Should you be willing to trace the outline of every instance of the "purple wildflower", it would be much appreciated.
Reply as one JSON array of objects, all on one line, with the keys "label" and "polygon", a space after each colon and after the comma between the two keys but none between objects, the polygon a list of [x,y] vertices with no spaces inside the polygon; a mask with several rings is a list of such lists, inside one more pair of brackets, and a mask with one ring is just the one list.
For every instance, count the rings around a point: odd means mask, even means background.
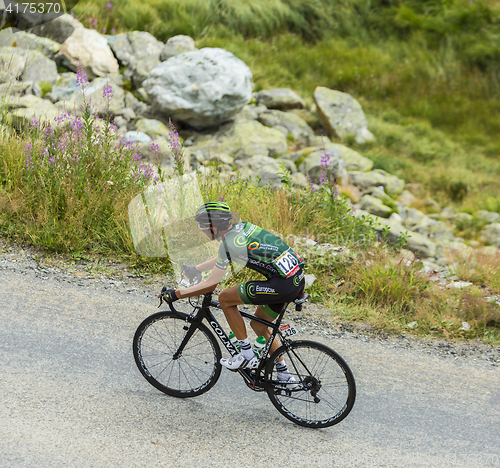
[{"label": "purple wildflower", "polygon": [[34,114],[30,122],[31,129],[32,128],[40,129],[40,123],[37,118]]},{"label": "purple wildflower", "polygon": [[222,196],[219,192],[219,198],[218,196],[217,201],[222,201],[220,202],[224,201],[224,196]]},{"label": "purple wildflower", "polygon": [[47,141],[51,139],[51,135],[52,137],[54,135],[54,131],[51,125],[49,124],[45,127],[44,132],[44,136]]},{"label": "purple wildflower", "polygon": [[58,146],[57,148],[59,152],[64,153],[66,150],[68,146],[69,142],[69,137],[67,133],[64,133],[61,137],[58,142]]},{"label": "purple wildflower", "polygon": [[77,68],[77,76],[76,80],[77,86],[84,88],[88,85],[88,81],[86,73],[82,64],[79,61]]},{"label": "purple wildflower", "polygon": [[73,131],[77,132],[81,131],[84,127],[84,123],[81,119],[80,117],[76,117],[72,124]]},{"label": "purple wildflower", "polygon": [[154,153],[155,157],[157,155],[160,149],[159,145],[156,143],[155,142],[153,138],[150,145],[150,151]]},{"label": "purple wildflower", "polygon": [[26,159],[26,165],[25,167],[27,171],[34,169],[34,164],[31,156],[28,156]]},{"label": "purple wildflower", "polygon": [[132,175],[132,179],[135,180],[139,178],[144,182],[145,182],[152,178],[153,174],[153,170],[149,165],[145,165],[141,164],[138,168],[136,173]]},{"label": "purple wildflower", "polygon": [[325,169],[329,167],[331,157],[330,156],[327,152],[323,152],[325,153],[322,156],[321,163],[321,167]]},{"label": "purple wildflower", "polygon": [[115,32],[115,28],[112,28],[111,30],[111,34],[114,34]]},{"label": "purple wildflower", "polygon": [[113,90],[111,85],[107,82],[105,86],[103,88],[103,98],[109,99],[113,98]]},{"label": "purple wildflower", "polygon": [[58,123],[64,122],[66,120],[72,117],[70,113],[66,111],[59,115],[54,118],[54,121]]},{"label": "purple wildflower", "polygon": [[48,161],[49,163],[54,164],[55,164],[56,160],[55,156],[53,156],[49,158]]},{"label": "purple wildflower", "polygon": [[331,156],[323,149],[324,152],[321,159],[321,173],[319,181],[319,185],[322,186],[328,184],[329,180],[331,181],[331,178],[328,177],[328,172],[330,164]]},{"label": "purple wildflower", "polygon": [[104,35],[106,32],[107,28],[105,27],[103,27],[102,32]]},{"label": "purple wildflower", "polygon": [[139,161],[142,157],[141,154],[137,153],[135,153],[132,159],[135,161]]},{"label": "purple wildflower", "polygon": [[94,28],[97,24],[97,18],[95,18],[94,20],[93,18],[92,25]]},{"label": "purple wildflower", "polygon": [[112,6],[111,2],[108,2],[107,5],[108,10],[112,8]]},{"label": "purple wildflower", "polygon": [[28,142],[24,147],[24,152],[26,156],[26,163],[25,168],[28,172],[30,169],[34,169],[34,164],[31,156],[32,148],[33,150],[31,143]]}]

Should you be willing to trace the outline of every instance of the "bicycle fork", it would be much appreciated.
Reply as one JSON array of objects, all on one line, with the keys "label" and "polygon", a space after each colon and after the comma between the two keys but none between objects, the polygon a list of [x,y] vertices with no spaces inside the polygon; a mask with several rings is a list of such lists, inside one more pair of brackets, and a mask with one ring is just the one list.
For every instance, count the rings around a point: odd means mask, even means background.
[{"label": "bicycle fork", "polygon": [[[190,322],[189,317],[188,315],[185,319],[186,323],[183,328],[186,332],[179,346],[175,352],[172,357],[173,360],[177,360],[182,357],[182,353],[186,346],[189,341],[194,334],[197,328],[198,323],[194,321]],[[190,323],[190,327],[188,324]]]}]

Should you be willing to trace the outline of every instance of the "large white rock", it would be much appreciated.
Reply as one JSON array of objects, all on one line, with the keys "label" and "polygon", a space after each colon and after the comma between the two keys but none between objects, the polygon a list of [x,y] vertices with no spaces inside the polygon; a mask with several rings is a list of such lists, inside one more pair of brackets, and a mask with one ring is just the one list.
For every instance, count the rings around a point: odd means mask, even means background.
[{"label": "large white rock", "polygon": [[66,67],[75,72],[80,62],[84,66],[87,76],[90,80],[100,76],[102,77],[108,74],[115,73],[119,71],[118,63],[111,50],[105,37],[94,30],[89,30],[85,28],[76,28],[73,33],[63,44],[59,53],[56,57],[56,60]]},{"label": "large white rock", "polygon": [[246,64],[229,52],[218,48],[205,48],[197,51],[187,52],[171,58],[154,68],[143,85],[149,96],[153,108],[165,117],[182,121],[195,128],[200,129],[218,125],[228,120],[243,108],[250,101],[253,87],[251,71]]}]

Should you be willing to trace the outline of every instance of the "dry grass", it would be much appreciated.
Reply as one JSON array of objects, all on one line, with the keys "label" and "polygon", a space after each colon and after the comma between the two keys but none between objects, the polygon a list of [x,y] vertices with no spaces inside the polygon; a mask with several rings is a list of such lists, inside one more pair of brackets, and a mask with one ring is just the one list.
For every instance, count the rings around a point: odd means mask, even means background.
[{"label": "dry grass", "polygon": [[500,294],[500,251],[487,248],[486,249],[468,250],[452,250],[448,251],[448,260],[451,265],[451,271],[460,278],[465,281],[469,281],[486,289],[492,294]]}]

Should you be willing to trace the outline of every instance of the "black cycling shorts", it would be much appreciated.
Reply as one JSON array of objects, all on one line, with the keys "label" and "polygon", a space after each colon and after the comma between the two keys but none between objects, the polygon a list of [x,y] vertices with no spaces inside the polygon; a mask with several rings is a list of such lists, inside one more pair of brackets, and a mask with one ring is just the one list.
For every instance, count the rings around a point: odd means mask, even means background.
[{"label": "black cycling shorts", "polygon": [[283,308],[284,304],[291,302],[297,298],[299,294],[303,291],[305,286],[304,273],[300,271],[293,276],[289,278],[280,276],[276,276],[264,281],[252,281],[240,284],[238,289],[239,295],[244,304],[248,304],[259,305],[271,318],[276,319]]}]

